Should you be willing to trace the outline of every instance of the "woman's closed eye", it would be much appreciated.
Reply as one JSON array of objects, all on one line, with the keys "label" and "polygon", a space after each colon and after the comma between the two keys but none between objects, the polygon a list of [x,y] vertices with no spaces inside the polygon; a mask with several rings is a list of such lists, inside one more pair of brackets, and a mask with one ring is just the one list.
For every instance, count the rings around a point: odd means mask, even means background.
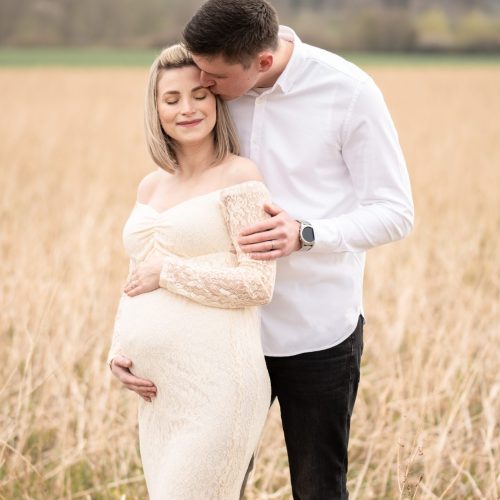
[{"label": "woman's closed eye", "polygon": [[[208,94],[207,92],[203,92],[203,93],[195,95],[193,95],[193,98],[198,101],[205,100]],[[178,103],[180,99],[176,98],[170,98],[163,101],[168,105],[174,105]]]},{"label": "woman's closed eye", "polygon": [[205,90],[204,92],[196,94],[193,96],[195,100],[202,100],[206,98],[208,94],[207,93]]}]

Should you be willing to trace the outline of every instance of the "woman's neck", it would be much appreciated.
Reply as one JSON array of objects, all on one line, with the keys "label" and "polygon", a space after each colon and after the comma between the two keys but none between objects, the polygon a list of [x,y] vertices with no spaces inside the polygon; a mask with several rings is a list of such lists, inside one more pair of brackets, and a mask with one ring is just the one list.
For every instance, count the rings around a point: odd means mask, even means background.
[{"label": "woman's neck", "polygon": [[178,145],[176,152],[179,168],[177,175],[180,179],[178,180],[187,181],[193,180],[201,176],[201,174],[213,165],[215,160],[215,150],[212,138],[209,140],[201,142],[203,143]]}]

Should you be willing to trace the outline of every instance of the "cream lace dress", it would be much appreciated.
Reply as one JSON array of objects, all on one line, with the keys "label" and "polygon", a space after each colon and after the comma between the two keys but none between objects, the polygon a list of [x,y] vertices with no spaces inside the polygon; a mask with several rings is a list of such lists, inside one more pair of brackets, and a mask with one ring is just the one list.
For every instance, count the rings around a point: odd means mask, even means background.
[{"label": "cream lace dress", "polygon": [[140,451],[149,495],[152,500],[176,500],[237,499],[250,459],[257,445],[270,403],[270,385],[260,340],[259,304],[270,302],[274,286],[275,263],[254,261],[240,250],[236,241],[240,230],[265,218],[262,206],[270,195],[262,182],[249,181],[192,198],[162,212],[137,202],[123,230],[124,243],[131,260],[131,267],[153,255],[165,256],[158,290],[132,297],[123,294],[119,304],[108,362],[119,353],[133,360],[132,373],[151,380],[157,385],[157,397],[150,403],[140,399],[138,416]]}]

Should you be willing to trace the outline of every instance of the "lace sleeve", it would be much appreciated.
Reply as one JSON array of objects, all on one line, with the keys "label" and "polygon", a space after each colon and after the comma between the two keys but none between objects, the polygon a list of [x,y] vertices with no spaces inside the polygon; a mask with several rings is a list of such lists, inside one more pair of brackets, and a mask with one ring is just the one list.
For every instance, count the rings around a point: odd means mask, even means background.
[{"label": "lace sleeve", "polygon": [[275,261],[258,261],[251,258],[238,247],[237,239],[241,230],[262,220],[268,216],[263,209],[263,203],[269,200],[269,193],[262,182],[252,181],[227,188],[221,192],[221,208],[236,255],[238,263],[237,267],[214,268],[177,256],[169,256],[165,258],[160,278],[160,286],[204,305],[222,308],[239,308],[264,304],[270,302],[273,293],[276,267]]}]

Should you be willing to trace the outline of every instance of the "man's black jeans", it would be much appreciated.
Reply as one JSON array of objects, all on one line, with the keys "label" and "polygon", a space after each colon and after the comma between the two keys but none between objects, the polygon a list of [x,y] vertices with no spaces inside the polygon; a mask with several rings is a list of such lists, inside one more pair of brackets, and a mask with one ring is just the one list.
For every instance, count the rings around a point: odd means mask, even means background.
[{"label": "man's black jeans", "polygon": [[360,365],[363,348],[363,332],[364,318],[360,316],[354,332],[341,344],[325,350],[285,357],[265,357],[271,381],[273,401],[276,396],[280,405],[283,427],[288,454],[293,496],[294,500],[327,500],[348,499],[346,477],[348,465],[348,457],[347,452],[351,417],[356,397],[360,374]]}]

